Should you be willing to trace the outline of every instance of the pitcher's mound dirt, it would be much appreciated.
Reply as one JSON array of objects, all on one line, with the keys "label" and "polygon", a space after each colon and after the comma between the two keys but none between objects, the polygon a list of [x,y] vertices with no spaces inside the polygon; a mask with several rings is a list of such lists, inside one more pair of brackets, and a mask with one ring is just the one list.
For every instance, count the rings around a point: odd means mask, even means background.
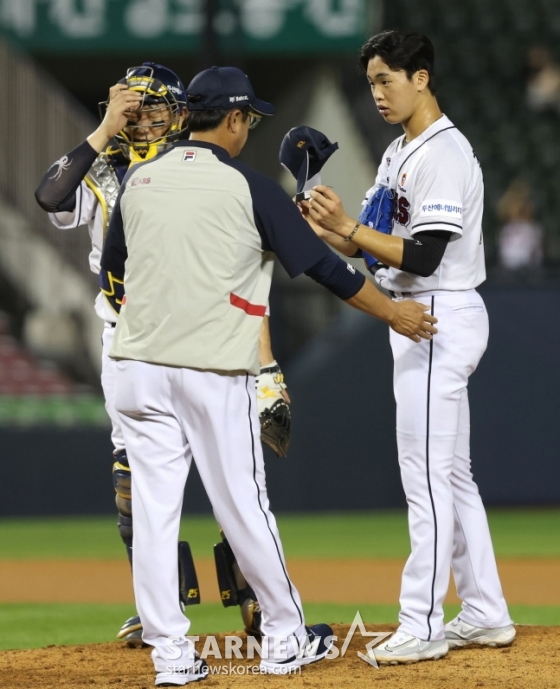
[{"label": "pitcher's mound dirt", "polygon": [[[519,626],[517,638],[510,649],[469,649],[451,652],[444,659],[405,666],[374,668],[359,658],[356,652],[365,650],[366,639],[356,634],[344,657],[320,662],[302,669],[301,674],[282,677],[249,674],[258,660],[221,660],[209,658],[210,666],[222,668],[222,674],[212,676],[197,685],[202,688],[234,689],[238,687],[304,689],[337,689],[373,687],[381,689],[557,689],[560,685],[560,627]],[[0,653],[0,689],[125,689],[148,689],[154,686],[154,675],[148,649],[131,650],[116,642],[84,646],[53,647],[29,650],[7,651]],[[339,649],[348,631],[348,625],[334,625]],[[389,631],[394,625],[365,625],[369,631]],[[223,655],[224,651],[223,635],[217,637]],[[197,649],[203,649],[203,637],[197,644]],[[224,667],[229,674],[223,674]]]}]

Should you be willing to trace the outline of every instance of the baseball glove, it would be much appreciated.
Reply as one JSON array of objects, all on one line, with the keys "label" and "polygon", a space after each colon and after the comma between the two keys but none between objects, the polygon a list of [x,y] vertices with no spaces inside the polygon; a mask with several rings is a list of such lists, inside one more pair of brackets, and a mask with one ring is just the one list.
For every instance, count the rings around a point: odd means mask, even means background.
[{"label": "baseball glove", "polygon": [[[364,204],[359,218],[359,222],[380,232],[391,235],[393,226],[393,218],[395,198],[395,192],[387,187],[379,184],[373,191],[369,198]],[[380,261],[364,251],[362,251],[362,255],[367,268],[373,274],[375,275],[376,269],[380,267]]]},{"label": "baseball glove", "polygon": [[276,362],[260,368],[260,373],[256,378],[257,401],[259,417],[261,428],[261,441],[270,447],[278,457],[286,457],[290,444],[291,416],[289,407],[282,395],[282,391],[286,389],[284,378],[279,366]]}]

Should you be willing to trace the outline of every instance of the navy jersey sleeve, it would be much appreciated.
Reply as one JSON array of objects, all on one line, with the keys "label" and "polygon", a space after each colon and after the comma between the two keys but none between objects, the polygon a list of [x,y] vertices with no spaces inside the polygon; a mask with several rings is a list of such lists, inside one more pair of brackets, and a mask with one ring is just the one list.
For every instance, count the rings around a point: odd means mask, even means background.
[{"label": "navy jersey sleeve", "polygon": [[103,246],[103,252],[101,256],[101,268],[111,273],[116,277],[122,280],[124,276],[124,265],[128,256],[124,234],[124,229],[120,202],[123,189],[122,187],[113,211]]},{"label": "navy jersey sleeve", "polygon": [[121,197],[124,189],[124,184],[120,191],[112,213],[104,243],[101,261],[101,268],[119,279],[123,280],[125,269],[125,264],[127,257],[127,251],[125,239],[123,222],[120,204]]},{"label": "navy jersey sleeve", "polygon": [[315,265],[306,271],[306,275],[310,277],[328,289],[341,299],[347,300],[356,295],[359,290],[363,287],[366,279],[364,275],[349,264],[345,262],[337,256],[331,250],[329,253]]},{"label": "navy jersey sleeve", "polygon": [[122,215],[120,205],[120,201],[124,187],[123,183],[116,202],[105,238],[101,260],[101,267],[99,275],[99,285],[102,292],[113,309],[118,314],[122,305],[124,296],[124,276],[127,253]]},{"label": "navy jersey sleeve", "polygon": [[315,265],[331,251],[322,240],[318,238],[301,215],[300,211],[285,191],[274,180],[245,168],[243,171],[249,184],[253,201],[255,222],[263,243],[263,249],[274,252],[292,279]]}]

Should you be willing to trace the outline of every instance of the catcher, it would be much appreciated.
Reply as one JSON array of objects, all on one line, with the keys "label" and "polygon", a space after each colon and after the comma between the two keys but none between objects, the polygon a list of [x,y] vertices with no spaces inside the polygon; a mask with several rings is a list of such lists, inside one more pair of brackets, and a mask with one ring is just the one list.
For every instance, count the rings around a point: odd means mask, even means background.
[{"label": "catcher", "polygon": [[[104,238],[122,180],[130,164],[147,160],[168,148],[185,130],[186,112],[184,87],[178,76],[164,66],[149,62],[128,70],[125,78],[110,89],[109,100],[100,104],[102,123],[86,140],[51,165],[43,177],[35,193],[37,201],[57,228],[64,230],[88,225],[92,246],[89,261],[90,269],[100,277],[101,290],[95,301],[95,312],[104,321],[101,378],[107,411],[112,423],[113,477],[118,515],[118,529],[131,562],[133,528],[130,491],[131,479],[119,418],[114,408],[114,362],[108,356],[124,291],[122,283],[101,272],[100,261]],[[257,382],[261,420],[266,427],[263,438],[279,455],[284,456],[289,444],[290,415],[282,374],[271,352],[267,318],[260,338],[264,366]],[[254,594],[240,572],[227,542],[223,540],[215,549],[223,605],[240,604],[246,632],[256,635],[260,630],[260,610]],[[184,605],[200,603],[196,574],[188,543],[179,543],[180,597]],[[136,614],[124,623],[117,636],[131,647],[142,646],[142,625]]]}]

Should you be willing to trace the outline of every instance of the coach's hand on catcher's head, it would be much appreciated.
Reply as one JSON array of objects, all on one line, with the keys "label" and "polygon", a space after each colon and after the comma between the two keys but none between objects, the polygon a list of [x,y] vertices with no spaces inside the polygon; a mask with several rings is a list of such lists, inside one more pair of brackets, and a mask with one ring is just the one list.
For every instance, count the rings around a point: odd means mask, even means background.
[{"label": "coach's hand on catcher's head", "polygon": [[411,300],[393,301],[394,309],[394,316],[390,319],[389,324],[394,331],[411,339],[416,342],[420,342],[422,338],[428,340],[439,331],[434,326],[438,319],[428,313],[430,306]]},{"label": "coach's hand on catcher's head", "polygon": [[141,106],[143,95],[128,89],[125,84],[116,84],[110,88],[109,95],[109,100],[104,119],[96,131],[88,137],[88,141],[92,147],[100,153],[104,150],[110,140],[127,125],[128,119],[127,113],[137,110]]}]

